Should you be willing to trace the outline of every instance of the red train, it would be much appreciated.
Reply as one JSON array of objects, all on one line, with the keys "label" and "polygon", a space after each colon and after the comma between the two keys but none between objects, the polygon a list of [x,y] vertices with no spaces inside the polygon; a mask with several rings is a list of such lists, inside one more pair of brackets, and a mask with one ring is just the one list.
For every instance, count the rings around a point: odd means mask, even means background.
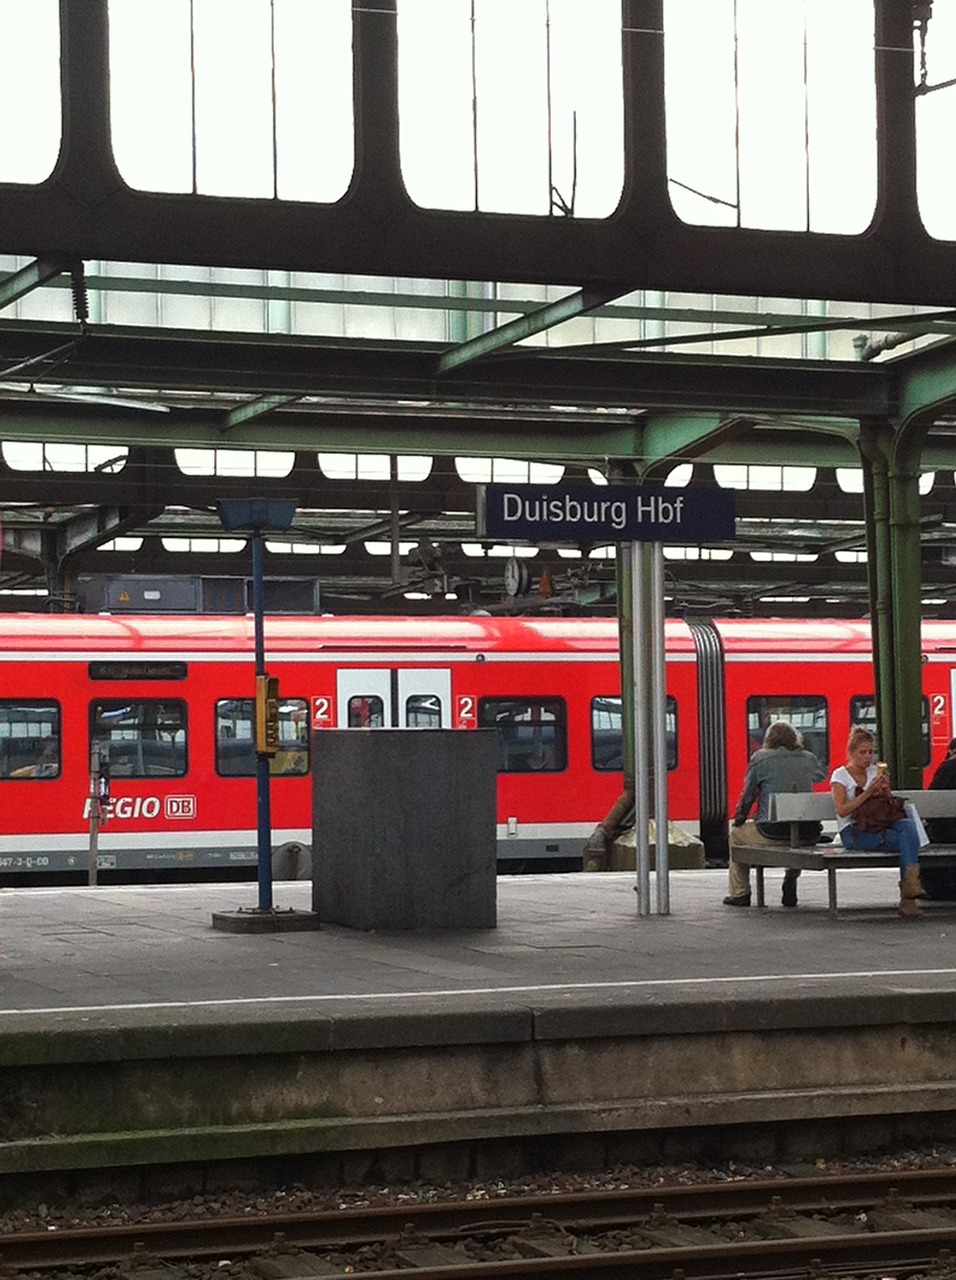
[{"label": "red train", "polygon": [[[98,838],[103,879],[160,879],[187,872],[199,877],[253,875],[256,845],[253,625],[248,617],[5,616],[0,644],[0,793],[3,803],[0,872],[7,883],[86,873],[89,847],[89,768],[94,743],[109,757],[109,819]],[[280,682],[280,749],[273,762],[271,796],[274,844],[311,841],[310,754],[321,741],[312,731],[330,727],[496,728],[499,740],[498,847],[502,867],[580,866],[583,844],[621,792],[621,712],[616,623],[600,619],[388,618],[287,617],[266,619],[266,667]],[[727,823],[750,754],[771,719],[788,718],[829,768],[840,762],[851,723],[874,724],[873,676],[867,623],[701,619],[667,623],[668,726],[671,818],[703,836],[712,857],[725,853]],[[937,764],[952,734],[956,624],[928,622],[923,628],[925,765]]]}]

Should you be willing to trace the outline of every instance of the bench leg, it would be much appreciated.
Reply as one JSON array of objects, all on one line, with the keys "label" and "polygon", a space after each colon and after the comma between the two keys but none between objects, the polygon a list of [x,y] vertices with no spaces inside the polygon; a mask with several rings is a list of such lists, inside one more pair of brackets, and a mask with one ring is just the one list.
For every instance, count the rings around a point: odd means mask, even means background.
[{"label": "bench leg", "polygon": [[836,868],[832,867],[827,867],[828,887],[828,908],[829,914],[832,919],[837,919],[837,891]]},{"label": "bench leg", "polygon": [[756,876],[756,905],[761,908],[765,906],[764,866],[758,866],[755,868]]}]

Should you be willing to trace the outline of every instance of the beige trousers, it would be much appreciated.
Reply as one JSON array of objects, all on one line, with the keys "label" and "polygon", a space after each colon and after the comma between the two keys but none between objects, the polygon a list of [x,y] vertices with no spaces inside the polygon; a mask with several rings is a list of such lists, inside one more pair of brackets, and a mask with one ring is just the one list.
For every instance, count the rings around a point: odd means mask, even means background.
[{"label": "beige trousers", "polygon": [[[766,839],[757,829],[755,823],[748,822],[740,827],[732,827],[730,836],[731,854],[728,869],[728,888],[729,896],[739,898],[747,896],[750,892],[750,867],[733,861],[733,846],[756,847],[772,847],[780,843]],[[801,872],[795,869],[785,869],[784,880],[796,880]]]}]

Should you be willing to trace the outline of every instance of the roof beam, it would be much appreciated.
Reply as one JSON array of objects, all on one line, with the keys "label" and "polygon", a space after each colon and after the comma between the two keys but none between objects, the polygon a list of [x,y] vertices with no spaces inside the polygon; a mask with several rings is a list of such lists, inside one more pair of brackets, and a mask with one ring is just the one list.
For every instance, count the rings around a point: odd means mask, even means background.
[{"label": "roof beam", "polygon": [[908,357],[897,365],[889,365],[896,372],[898,383],[897,416],[900,423],[904,424],[914,418],[933,413],[939,415],[956,415],[956,342],[948,341],[929,347]]},{"label": "roof beam", "polygon": [[102,507],[78,513],[56,527],[57,562],[61,569],[74,559],[128,532],[141,532],[144,525],[164,510],[162,506],[149,509]]},{"label": "roof beam", "polygon": [[643,460],[649,467],[663,461],[686,462],[710,452],[722,442],[735,439],[754,425],[749,419],[737,417],[723,418],[717,413],[687,413],[683,414],[649,414],[642,420]]},{"label": "roof beam", "polygon": [[[169,279],[128,275],[86,274],[86,286],[91,292],[116,293],[143,293],[210,298],[232,298],[324,304],[456,312],[529,314],[541,309],[541,299],[510,296],[481,297],[448,293],[427,293],[358,289],[345,289],[208,280],[197,275],[194,279]],[[956,313],[951,310],[833,317],[808,315],[805,319],[798,311],[761,311],[752,307],[735,309],[613,303],[593,309],[595,317],[623,320],[661,320],[680,324],[760,326],[759,333],[776,332],[813,332],[856,329],[864,332],[886,327],[945,335],[956,332]],[[71,280],[54,277],[46,282],[51,288],[71,288]],[[602,350],[635,345],[624,342],[597,345]],[[0,271],[0,283],[9,280],[15,273]]]},{"label": "roof beam", "polygon": [[[441,413],[443,402],[452,401],[472,412],[501,413],[504,406],[551,406],[719,411],[734,414],[799,414],[855,417],[886,417],[896,372],[887,364],[632,354],[578,358],[562,355],[562,348],[519,347],[502,360],[471,361],[462,369],[450,370],[436,389],[436,362],[469,346],[449,350],[434,342],[383,343],[302,336],[219,334],[96,325],[56,369],[32,375],[29,381],[69,379],[74,384],[121,387],[125,390],[229,392],[233,404],[238,396],[357,396],[376,401],[379,415],[387,418],[389,402],[418,402]],[[35,366],[58,338],[76,340],[73,326],[19,322],[0,324],[0,337],[6,358]],[[415,426],[410,423],[405,434],[414,438]]]},{"label": "roof beam", "polygon": [[613,286],[587,286],[533,312],[458,345],[442,355],[438,360],[437,371],[439,375],[510,346],[515,343],[596,309],[629,292],[630,287],[618,284]]},{"label": "roof beam", "polygon": [[[636,419],[628,414],[585,423],[570,414],[536,425],[532,432],[521,422],[497,422],[491,414],[470,420],[394,420],[384,416],[282,416],[266,425],[255,419],[235,428],[228,439],[230,447],[295,451],[450,456],[510,457],[551,462],[580,460],[588,463],[605,456],[633,457],[639,448]],[[7,441],[66,442],[120,447],[133,445],[215,449],[223,446],[222,431],[208,414],[174,411],[167,415],[124,413],[73,415],[62,412],[33,415],[10,410],[0,400],[0,438]]]},{"label": "roof beam", "polygon": [[6,276],[0,283],[0,309],[4,308],[52,279],[65,273],[71,273],[77,265],[75,260],[60,256],[40,256],[26,266]]},{"label": "roof beam", "polygon": [[[910,316],[876,316],[866,320],[842,318],[838,319],[756,316],[749,327],[714,329],[715,324],[738,324],[747,318],[745,314],[726,313],[723,319],[718,318],[720,313],[694,313],[697,322],[705,326],[701,331],[689,334],[662,334],[650,338],[604,341],[560,347],[561,354],[597,355],[708,342],[714,343],[755,338],[769,338],[855,329],[871,330],[891,324],[902,332],[901,343],[933,332],[945,336],[956,332],[956,311],[946,310]],[[664,320],[674,322],[678,319],[677,312],[665,312]]]},{"label": "roof beam", "polygon": [[221,429],[223,435],[242,424],[260,418],[266,414],[296,401],[298,397],[276,395],[259,397],[255,399],[228,411]]}]

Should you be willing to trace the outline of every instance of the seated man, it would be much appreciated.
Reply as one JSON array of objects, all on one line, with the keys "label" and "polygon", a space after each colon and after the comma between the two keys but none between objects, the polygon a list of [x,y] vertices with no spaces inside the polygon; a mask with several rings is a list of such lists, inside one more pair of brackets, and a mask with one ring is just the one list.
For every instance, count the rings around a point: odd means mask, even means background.
[{"label": "seated man", "polygon": [[[774,794],[812,791],[814,783],[825,779],[825,770],[817,757],[803,747],[801,738],[788,722],[778,721],[767,728],[763,746],[751,756],[733,825],[737,829],[746,823],[753,806],[757,803],[756,831],[766,840],[791,843],[790,824],[769,821],[770,799]],[[729,865],[729,895],[723,899],[726,906],[749,906],[751,901],[749,868],[733,861],[732,850]],[[800,870],[786,869],[782,892],[782,904],[794,908],[797,904],[796,882]],[[814,845],[823,831],[820,822],[799,823],[799,839],[801,844]]]}]

